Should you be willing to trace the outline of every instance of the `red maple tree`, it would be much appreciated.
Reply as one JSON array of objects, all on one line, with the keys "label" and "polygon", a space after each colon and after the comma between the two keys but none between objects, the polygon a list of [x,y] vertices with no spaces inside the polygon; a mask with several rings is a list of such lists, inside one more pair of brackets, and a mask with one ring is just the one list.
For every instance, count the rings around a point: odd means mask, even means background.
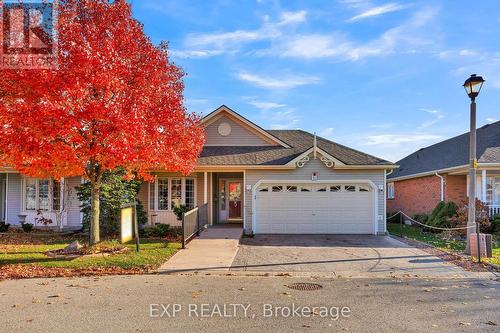
[{"label": "red maple tree", "polygon": [[92,184],[91,243],[99,242],[99,198],[102,176],[105,171],[123,167],[131,177],[152,178],[148,172],[152,169],[174,171],[186,174],[193,170],[204,141],[204,134],[199,125],[199,117],[186,111],[183,105],[183,71],[169,60],[165,42],[156,48],[143,31],[142,25],[132,17],[131,6],[124,0],[65,0],[60,2],[58,13],[58,68],[53,70],[2,70],[0,81],[0,162],[14,167],[23,174],[33,177],[60,177],[83,176]]}]

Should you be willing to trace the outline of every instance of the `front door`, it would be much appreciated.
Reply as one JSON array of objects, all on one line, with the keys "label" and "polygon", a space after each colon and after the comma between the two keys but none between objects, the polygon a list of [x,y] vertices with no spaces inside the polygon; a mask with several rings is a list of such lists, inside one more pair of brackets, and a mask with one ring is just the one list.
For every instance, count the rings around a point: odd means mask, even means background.
[{"label": "front door", "polygon": [[241,220],[242,216],[242,185],[241,181],[228,181],[228,203],[229,213],[228,220]]}]

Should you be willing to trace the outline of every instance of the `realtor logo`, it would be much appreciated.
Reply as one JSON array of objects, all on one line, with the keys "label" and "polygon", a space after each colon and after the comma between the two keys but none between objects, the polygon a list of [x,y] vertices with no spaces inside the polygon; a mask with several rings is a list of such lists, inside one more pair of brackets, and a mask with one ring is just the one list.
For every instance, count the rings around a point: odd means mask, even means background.
[{"label": "realtor logo", "polygon": [[57,52],[56,29],[55,31],[56,19],[57,0],[52,1],[44,0],[33,1],[19,0],[0,0],[0,12],[2,21],[0,27],[0,38],[2,46],[0,50],[1,62],[0,67],[6,69],[51,69],[56,68]]}]

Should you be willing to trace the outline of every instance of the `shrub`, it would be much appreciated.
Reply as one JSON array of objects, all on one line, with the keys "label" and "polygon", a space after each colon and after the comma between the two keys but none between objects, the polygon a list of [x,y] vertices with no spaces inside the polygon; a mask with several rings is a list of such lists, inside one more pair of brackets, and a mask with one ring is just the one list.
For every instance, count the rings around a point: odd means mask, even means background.
[{"label": "shrub", "polygon": [[500,214],[494,216],[491,222],[490,231],[491,233],[496,235],[500,235]]},{"label": "shrub", "polygon": [[33,224],[29,223],[22,223],[21,225],[24,232],[28,233],[32,231],[34,226]]},{"label": "shrub", "polygon": [[412,219],[413,219],[423,224],[427,224],[428,221],[431,215],[424,213],[413,214]]},{"label": "shrub", "polygon": [[0,232],[7,232],[10,226],[10,224],[4,222],[0,222]]},{"label": "shrub", "polygon": [[146,237],[158,237],[163,238],[169,235],[170,231],[170,225],[168,224],[158,224],[153,227],[147,228],[144,229],[143,235]]},{"label": "shrub", "polygon": [[180,204],[182,205],[175,206],[173,210],[173,211],[177,218],[177,220],[181,221],[184,213],[189,211],[191,209],[184,205]]},{"label": "shrub", "polygon": [[[125,179],[126,173],[123,169],[119,168],[112,172],[106,172],[103,176],[102,185],[100,195],[100,231],[102,235],[111,235],[119,233],[121,213],[121,206],[135,200],[138,202],[137,207],[137,216],[139,225],[147,224],[147,215],[144,210],[143,204],[136,199],[142,181],[136,179],[130,180]],[[81,210],[83,213],[83,222],[84,230],[88,230],[90,225],[90,214],[91,208],[90,203],[91,187],[89,182],[77,187],[77,194],[79,199],[82,203]]]},{"label": "shrub", "polygon": [[440,201],[437,205],[429,217],[426,224],[433,226],[440,227],[451,227],[453,224],[451,220],[456,216],[457,212],[457,205],[453,202],[448,202]]}]

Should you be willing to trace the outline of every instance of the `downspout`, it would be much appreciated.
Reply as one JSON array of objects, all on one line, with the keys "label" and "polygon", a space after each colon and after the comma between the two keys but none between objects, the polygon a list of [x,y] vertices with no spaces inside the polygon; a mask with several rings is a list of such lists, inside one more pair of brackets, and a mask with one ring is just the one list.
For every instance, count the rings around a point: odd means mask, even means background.
[{"label": "downspout", "polygon": [[444,177],[440,175],[436,172],[435,175],[440,178],[441,182],[440,183],[440,190],[441,194],[440,197],[440,201],[444,201]]}]

